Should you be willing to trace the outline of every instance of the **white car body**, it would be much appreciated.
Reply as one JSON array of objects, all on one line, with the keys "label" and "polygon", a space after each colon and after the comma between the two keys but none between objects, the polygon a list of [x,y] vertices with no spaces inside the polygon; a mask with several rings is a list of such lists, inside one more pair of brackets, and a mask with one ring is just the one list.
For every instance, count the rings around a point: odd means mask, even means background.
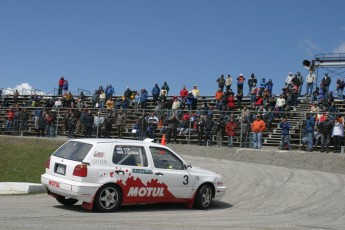
[{"label": "white car body", "polygon": [[53,196],[61,203],[67,205],[72,205],[78,201],[82,201],[84,208],[90,209],[94,208],[100,211],[113,211],[120,205],[124,204],[178,202],[185,203],[190,207],[195,206],[201,209],[208,208],[212,200],[218,200],[224,195],[226,188],[223,184],[221,176],[213,172],[190,166],[168,147],[150,142],[119,139],[73,139],[68,141],[52,154],[47,162],[46,171],[41,177],[41,181],[48,193]]}]

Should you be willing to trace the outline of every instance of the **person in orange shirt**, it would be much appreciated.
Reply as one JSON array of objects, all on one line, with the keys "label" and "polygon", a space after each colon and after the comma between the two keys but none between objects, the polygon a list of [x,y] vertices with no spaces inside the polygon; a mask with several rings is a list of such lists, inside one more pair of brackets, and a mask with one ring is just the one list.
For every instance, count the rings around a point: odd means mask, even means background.
[{"label": "person in orange shirt", "polygon": [[252,124],[252,130],[254,137],[253,136],[254,142],[254,149],[261,149],[262,143],[262,132],[265,131],[266,127],[266,125],[264,121],[262,119],[262,115],[260,114],[258,114],[255,121]]},{"label": "person in orange shirt", "polygon": [[223,94],[223,92],[221,88],[220,87],[216,93],[215,92],[216,107],[216,108],[220,110],[221,109],[220,106],[220,101]]}]

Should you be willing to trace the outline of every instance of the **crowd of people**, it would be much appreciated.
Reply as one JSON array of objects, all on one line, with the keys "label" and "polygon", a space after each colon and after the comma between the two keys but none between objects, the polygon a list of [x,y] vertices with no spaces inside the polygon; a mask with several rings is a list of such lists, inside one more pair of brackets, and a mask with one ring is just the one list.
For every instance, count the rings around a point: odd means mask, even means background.
[{"label": "crowd of people", "polygon": [[[112,85],[100,86],[94,92],[91,98],[92,105],[89,105],[83,92],[76,96],[68,90],[68,82],[63,76],[58,81],[58,99],[45,98],[43,106],[47,109],[36,109],[33,114],[29,114],[26,108],[42,106],[42,97],[38,95],[33,95],[21,106],[17,103],[19,95],[17,90],[13,95],[13,105],[9,104],[8,96],[2,96],[2,106],[11,107],[7,115],[6,131],[19,130],[19,123],[22,130],[27,130],[31,115],[38,136],[47,135],[52,135],[52,127],[56,118],[55,110],[59,108],[68,108],[64,116],[64,126],[66,134],[72,138],[78,135],[89,137],[93,134],[100,137],[110,137],[111,129],[116,127],[118,138],[122,138],[128,109],[132,109],[136,114],[144,111],[139,117],[133,127],[133,133],[140,139],[148,137],[156,141],[156,132],[161,132],[167,135],[167,143],[177,142],[177,135],[197,134],[199,145],[212,145],[223,146],[225,136],[228,139],[227,146],[233,148],[236,136],[239,147],[248,147],[250,137],[253,141],[253,148],[262,148],[262,135],[264,131],[272,131],[272,121],[279,121],[279,126],[281,133],[280,149],[291,149],[290,136],[291,126],[289,122],[292,112],[299,104],[298,97],[302,96],[304,82],[306,82],[305,95],[311,104],[307,116],[303,139],[308,151],[313,151],[313,146],[321,144],[321,151],[329,151],[330,142],[334,147],[334,151],[339,153],[342,143],[344,120],[336,107],[333,91],[329,89],[331,79],[326,73],[317,87],[314,73],[310,72],[305,79],[298,71],[295,75],[290,72],[285,80],[285,86],[278,95],[273,94],[273,80],[262,78],[259,82],[254,73],[246,80],[245,76],[241,74],[234,80],[229,73],[226,78],[222,75],[216,79],[217,89],[214,96],[215,103],[207,103],[200,95],[200,91],[196,84],[189,90],[184,85],[178,95],[169,95],[170,87],[165,80],[161,86],[156,82],[149,93],[147,89],[132,90],[128,85],[121,96],[115,96],[115,90]],[[337,79],[337,100],[343,100],[344,79]],[[248,91],[247,95],[250,99],[250,106],[242,106],[244,84],[248,85]],[[154,107],[154,112],[146,114],[148,103],[152,103]],[[103,117],[96,113],[94,109],[104,110],[106,115]],[[214,111],[218,112],[219,116],[215,116]]]}]

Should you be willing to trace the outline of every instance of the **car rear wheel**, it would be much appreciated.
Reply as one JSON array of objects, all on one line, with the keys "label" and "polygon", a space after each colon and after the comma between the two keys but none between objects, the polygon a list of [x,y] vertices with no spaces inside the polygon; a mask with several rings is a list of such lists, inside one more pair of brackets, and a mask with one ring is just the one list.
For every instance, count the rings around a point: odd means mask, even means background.
[{"label": "car rear wheel", "polygon": [[212,201],[213,194],[213,190],[211,186],[212,185],[206,184],[199,188],[194,204],[195,208],[200,209],[205,209],[209,207]]},{"label": "car rear wheel", "polygon": [[78,201],[77,199],[67,198],[66,198],[62,196],[58,196],[60,197],[56,197],[56,199],[59,203],[64,205],[69,206],[76,204]]},{"label": "car rear wheel", "polygon": [[116,186],[112,184],[107,184],[109,185],[105,185],[99,189],[96,195],[95,199],[94,206],[98,211],[107,212],[114,211],[121,205],[122,201],[122,193],[120,189]]}]

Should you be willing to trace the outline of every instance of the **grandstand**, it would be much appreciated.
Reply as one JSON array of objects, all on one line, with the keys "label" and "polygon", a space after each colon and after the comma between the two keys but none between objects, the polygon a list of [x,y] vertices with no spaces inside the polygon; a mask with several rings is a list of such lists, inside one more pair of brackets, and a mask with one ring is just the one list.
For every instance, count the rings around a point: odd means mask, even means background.
[{"label": "grandstand", "polygon": [[[18,105],[22,108],[26,108],[30,115],[29,124],[29,128],[26,132],[20,129],[15,131],[6,131],[7,114],[10,107],[0,107],[0,135],[13,135],[36,136],[37,132],[34,127],[33,116],[33,111],[38,108],[49,111],[54,110],[57,117],[56,123],[56,134],[60,136],[67,136],[67,131],[64,127],[64,114],[69,108],[63,108],[54,109],[51,107],[46,107],[47,100],[57,100],[60,96],[42,96],[37,104],[33,106],[25,106],[31,97],[27,95],[23,95],[18,97]],[[294,149],[303,149],[302,144],[302,136],[305,123],[306,114],[310,106],[309,100],[304,97],[299,97],[299,105],[287,113],[289,121],[292,127],[290,131],[291,143],[291,147]],[[132,108],[125,110],[127,116],[127,120],[122,138],[131,139],[138,139],[132,132],[133,127],[137,122],[138,119],[144,112],[148,114],[156,110],[152,102],[152,98],[149,98],[147,105],[147,109],[143,110],[140,109],[137,111]],[[270,131],[266,130],[263,134],[263,146],[279,146],[281,136],[279,127],[280,119],[275,118],[272,123]],[[198,140],[197,134],[191,130],[192,131],[177,136],[178,143],[183,144],[197,144]],[[85,102],[89,110],[90,108],[96,115],[101,117],[106,115],[107,110],[105,109],[92,108],[91,96],[85,96]],[[206,96],[202,97],[199,97],[197,106],[199,109],[204,102],[214,106],[215,106],[215,100],[213,96]],[[103,137],[104,126],[95,127],[93,136]],[[343,101],[336,101],[336,105],[340,113],[345,113],[345,105]],[[234,114],[235,118],[241,118],[241,108],[236,108],[236,110],[230,112]],[[240,141],[240,130],[235,135],[234,143],[238,148]],[[242,106],[249,106],[250,102],[248,97],[244,97],[242,101]],[[115,126],[113,126],[111,132],[111,138],[117,138],[117,131]],[[219,117],[220,111],[214,109],[213,116],[216,121]],[[156,132],[156,138],[158,141],[162,138],[163,132]],[[7,98],[10,105],[13,105],[13,96],[9,95]],[[224,146],[227,146],[227,138],[225,137],[223,142]],[[115,96],[114,100],[123,97],[121,96]],[[215,134],[213,137],[213,141],[215,141]],[[77,98],[78,94],[73,96]],[[116,112],[114,108],[113,110],[114,114]],[[198,111],[190,111],[193,113]]]}]

